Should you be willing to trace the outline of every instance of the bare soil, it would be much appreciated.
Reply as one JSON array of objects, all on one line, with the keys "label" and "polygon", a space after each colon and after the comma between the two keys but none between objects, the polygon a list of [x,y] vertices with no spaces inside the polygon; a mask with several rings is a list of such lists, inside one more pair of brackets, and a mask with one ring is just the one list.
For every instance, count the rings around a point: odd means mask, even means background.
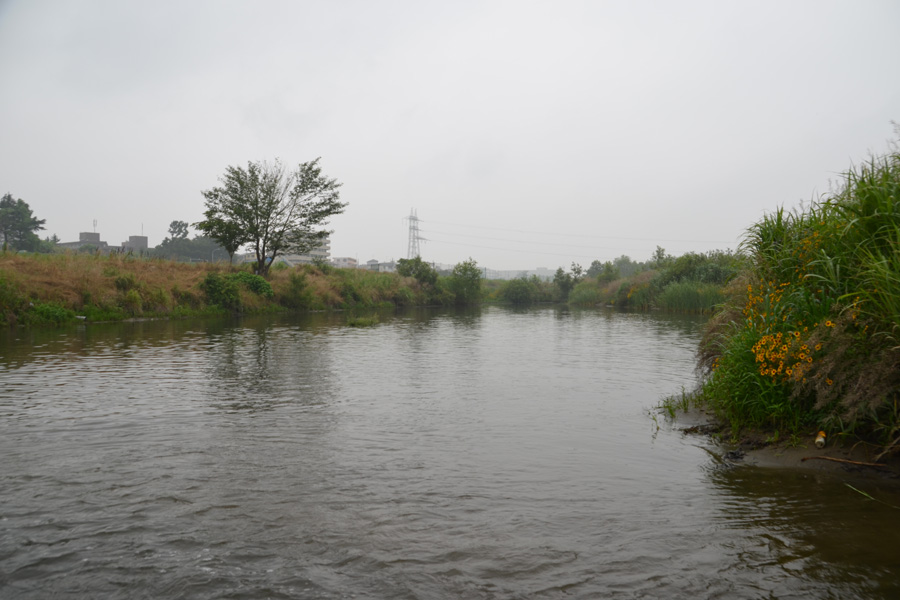
[{"label": "bare soil", "polygon": [[696,410],[684,415],[678,415],[678,421],[687,424],[680,429],[687,434],[708,436],[717,441],[722,451],[722,460],[734,465],[740,464],[767,468],[800,469],[817,472],[850,473],[863,477],[894,479],[900,484],[900,453],[877,458],[882,450],[880,446],[852,438],[826,434],[826,445],[820,449],[815,446],[816,431],[811,431],[805,436],[773,440],[773,432],[741,432],[734,444],[731,430],[714,422],[709,415]]}]

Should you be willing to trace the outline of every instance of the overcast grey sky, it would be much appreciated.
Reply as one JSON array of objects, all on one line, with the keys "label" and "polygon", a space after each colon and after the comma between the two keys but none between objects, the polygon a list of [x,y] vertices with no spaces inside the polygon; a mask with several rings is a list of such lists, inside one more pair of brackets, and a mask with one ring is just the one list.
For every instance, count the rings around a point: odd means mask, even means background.
[{"label": "overcast grey sky", "polygon": [[104,240],[115,245],[143,231],[153,247],[164,238],[171,220],[199,221],[203,210],[202,190],[215,186],[227,166],[277,157],[294,164],[320,157],[324,173],[341,181],[347,212],[333,219],[332,255],[384,260],[406,257],[408,229],[403,219],[415,208],[421,221],[423,259],[452,264],[473,256],[482,267],[528,269],[612,259],[623,254],[645,261],[659,244],[671,254],[734,247],[747,227],[778,206],[794,207],[822,192],[849,165],[886,150],[900,115],[900,3],[895,0],[704,2],[588,1],[196,1],[0,0],[0,190],[27,201],[50,233],[69,241],[96,225]]}]

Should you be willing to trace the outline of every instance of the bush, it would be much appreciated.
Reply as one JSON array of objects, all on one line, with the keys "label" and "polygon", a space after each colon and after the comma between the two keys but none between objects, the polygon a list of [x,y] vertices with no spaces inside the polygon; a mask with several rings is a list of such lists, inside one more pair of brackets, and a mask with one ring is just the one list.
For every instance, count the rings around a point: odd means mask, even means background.
[{"label": "bush", "polygon": [[265,298],[274,298],[274,293],[270,284],[261,276],[245,271],[241,271],[225,276],[240,284],[254,293]]},{"label": "bush", "polygon": [[476,304],[481,301],[481,271],[478,267],[476,261],[470,258],[468,260],[458,264],[454,267],[448,281],[448,288],[452,292],[455,305],[467,305]]},{"label": "bush", "polygon": [[684,281],[680,282],[672,282],[665,287],[656,299],[656,306],[661,309],[677,312],[685,312],[700,313],[709,312],[724,301],[722,287],[718,285],[693,281]]},{"label": "bush", "polygon": [[134,316],[138,316],[142,314],[143,310],[143,302],[140,293],[135,289],[131,289],[125,293],[121,301],[122,308],[128,313]]},{"label": "bush", "polygon": [[414,277],[421,285],[433,286],[437,283],[438,277],[438,273],[432,266],[425,262],[418,256],[412,259],[399,259],[397,263],[397,273],[404,277]]},{"label": "bush", "polygon": [[734,424],[764,425],[807,423],[876,435],[887,448],[900,449],[900,306],[900,186],[900,153],[895,152],[845,173],[843,188],[801,212],[776,211],[749,228],[744,248],[749,258],[742,275],[743,289],[732,290],[728,305],[713,319],[701,354],[709,371],[702,389],[704,398]]},{"label": "bush", "polygon": [[578,283],[571,292],[569,298],[569,304],[585,307],[589,307],[597,305],[601,299],[601,295],[599,285],[599,281],[595,279],[587,279]]},{"label": "bush", "polygon": [[504,301],[514,305],[526,305],[535,303],[538,293],[533,282],[524,277],[521,277],[507,281],[503,284],[498,293],[499,298]]},{"label": "bush", "polygon": [[24,325],[37,326],[45,325],[52,326],[58,326],[75,320],[75,312],[65,308],[55,303],[36,303],[23,313],[21,321]]},{"label": "bush", "polygon": [[0,318],[8,322],[15,322],[16,318],[15,316],[21,309],[26,301],[22,298],[16,286],[8,280],[0,275]]},{"label": "bush", "polygon": [[281,298],[281,303],[288,308],[297,309],[308,309],[313,305],[314,299],[313,293],[308,285],[306,273],[291,272],[289,276],[287,288]]},{"label": "bush", "polygon": [[126,273],[121,275],[116,276],[114,282],[116,289],[122,292],[126,292],[138,286],[134,273]]},{"label": "bush", "polygon": [[238,285],[235,279],[227,277],[215,272],[209,272],[200,285],[201,289],[205,294],[209,304],[217,305],[226,310],[240,311],[242,308],[242,303],[239,292]]}]

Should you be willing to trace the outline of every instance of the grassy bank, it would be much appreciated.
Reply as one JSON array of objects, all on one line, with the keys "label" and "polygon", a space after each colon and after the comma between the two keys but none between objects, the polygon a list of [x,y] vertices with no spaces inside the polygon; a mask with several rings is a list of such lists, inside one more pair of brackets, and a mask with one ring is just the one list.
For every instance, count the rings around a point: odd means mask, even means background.
[{"label": "grassy bank", "polygon": [[833,436],[872,438],[888,452],[900,450],[900,277],[900,154],[894,152],[846,172],[840,190],[799,211],[778,210],[750,228],[744,247],[749,262],[727,289],[727,303],[711,320],[700,351],[700,365],[705,375],[697,400],[707,406],[734,429],[755,428],[792,432],[823,428]]},{"label": "grassy bank", "polygon": [[28,254],[0,253],[0,324],[23,326],[61,325],[78,320],[95,321],[269,312],[287,310],[317,310],[451,304],[458,301],[452,290],[452,277],[426,283],[396,274],[308,265],[295,268],[273,267],[268,279],[263,279],[244,269],[209,263],[189,264],[162,259],[146,259],[123,255],[51,254]]}]

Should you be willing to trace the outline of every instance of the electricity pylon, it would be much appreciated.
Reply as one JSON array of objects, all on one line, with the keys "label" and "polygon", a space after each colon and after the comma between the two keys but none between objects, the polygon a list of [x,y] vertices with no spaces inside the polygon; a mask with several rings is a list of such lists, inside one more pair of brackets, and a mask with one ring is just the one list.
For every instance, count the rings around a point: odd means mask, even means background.
[{"label": "electricity pylon", "polygon": [[406,219],[409,223],[409,232],[407,258],[409,259],[413,259],[420,255],[420,241],[428,241],[421,237],[419,230],[419,221],[415,209],[411,209],[411,213]]}]

